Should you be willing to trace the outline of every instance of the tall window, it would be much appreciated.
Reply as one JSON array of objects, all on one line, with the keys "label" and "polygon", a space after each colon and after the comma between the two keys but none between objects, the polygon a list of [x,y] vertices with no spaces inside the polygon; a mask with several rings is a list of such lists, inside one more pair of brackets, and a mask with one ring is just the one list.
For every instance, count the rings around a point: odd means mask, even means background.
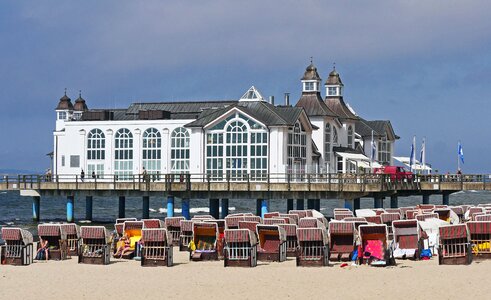
[{"label": "tall window", "polygon": [[222,179],[226,176],[231,180],[247,180],[247,178],[265,180],[268,168],[268,137],[266,128],[260,124],[239,113],[235,113],[208,130],[206,137],[206,163],[207,173],[214,179]]},{"label": "tall window", "polygon": [[182,127],[179,127],[174,130],[171,135],[171,169],[172,173],[180,174],[181,173],[189,173],[189,167],[190,151],[189,147],[190,139],[188,130]]},{"label": "tall window", "polygon": [[383,164],[386,163],[390,163],[391,155],[391,145],[390,141],[388,141],[386,136],[379,138],[378,145],[378,161]]},{"label": "tall window", "polygon": [[[331,127],[330,123],[327,123],[325,127],[324,144],[324,151],[325,155],[324,159],[326,163],[326,167],[327,169],[331,161]],[[329,172],[329,170],[326,171]]]},{"label": "tall window", "polygon": [[133,136],[131,132],[126,128],[122,128],[117,131],[115,135],[115,154],[114,158],[115,166],[114,170],[118,180],[129,180],[133,172]]},{"label": "tall window", "polygon": [[295,174],[301,174],[305,172],[307,152],[306,154],[306,144],[307,142],[306,133],[298,120],[294,126],[289,132],[288,139],[288,172]]},{"label": "tall window", "polygon": [[348,146],[349,147],[353,147],[353,129],[351,125],[348,128],[347,136]]},{"label": "tall window", "polygon": [[88,133],[87,144],[87,174],[90,178],[94,172],[97,177],[102,177],[104,172],[105,148],[105,136],[101,129],[93,129]]},{"label": "tall window", "polygon": [[337,145],[338,143],[338,134],[337,130],[335,126],[333,126],[332,129],[333,135],[333,139],[332,141],[334,145]]},{"label": "tall window", "polygon": [[143,134],[142,157],[143,166],[148,174],[159,174],[161,170],[161,135],[159,131],[155,128],[150,128],[145,130]]}]

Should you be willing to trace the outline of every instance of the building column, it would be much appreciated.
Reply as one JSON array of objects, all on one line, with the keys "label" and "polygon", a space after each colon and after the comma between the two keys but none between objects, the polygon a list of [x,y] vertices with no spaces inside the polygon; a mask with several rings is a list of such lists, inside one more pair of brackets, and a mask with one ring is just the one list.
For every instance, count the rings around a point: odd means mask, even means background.
[{"label": "building column", "polygon": [[319,213],[320,211],[320,199],[315,199],[314,205],[314,209],[318,211]]},{"label": "building column", "polygon": [[288,214],[290,210],[293,210],[293,199],[287,199],[287,212]]},{"label": "building column", "polygon": [[86,196],[86,207],[85,220],[87,220],[92,221],[93,209],[93,197],[91,196]]},{"label": "building column", "polygon": [[191,219],[190,214],[190,200],[186,198],[183,198],[181,201],[182,215],[186,220],[190,220]]},{"label": "building column", "polygon": [[296,202],[296,206],[297,210],[304,210],[304,199],[297,199]]},{"label": "building column", "polygon": [[354,200],[352,199],[345,199],[344,204],[344,208],[346,208],[354,212]]},{"label": "building column", "polygon": [[443,193],[442,196],[442,204],[445,205],[449,205],[449,198],[450,194],[448,193]]},{"label": "building column", "polygon": [[119,196],[118,216],[118,218],[125,218],[125,196]]},{"label": "building column", "polygon": [[229,200],[228,198],[224,198],[222,199],[221,200],[221,211],[220,218],[222,219],[226,219],[224,218],[228,215],[229,205]]},{"label": "building column", "polygon": [[174,217],[174,196],[170,195],[167,198],[167,217]]},{"label": "building column", "polygon": [[307,209],[313,209],[311,210],[315,209],[315,199],[308,199],[307,202]]},{"label": "building column", "polygon": [[421,204],[429,204],[430,195],[426,194],[423,194],[422,199],[423,203]]},{"label": "building column", "polygon": [[361,205],[361,198],[355,198],[353,201],[353,210],[354,208],[353,212],[357,211],[356,210],[361,208],[360,203]]},{"label": "building column", "polygon": [[391,195],[390,200],[390,207],[393,208],[398,208],[398,196],[396,195]]},{"label": "building column", "polygon": [[74,197],[72,194],[71,196],[67,196],[66,209],[67,222],[70,223],[74,222]]},{"label": "building column", "polygon": [[383,204],[384,198],[385,197],[377,196],[375,197],[374,198],[374,208],[383,208]]},{"label": "building column", "polygon": [[149,219],[149,215],[150,197],[148,196],[143,196],[142,199],[142,219]]},{"label": "building column", "polygon": [[262,199],[261,204],[261,218],[264,218],[264,216],[267,212],[268,214],[269,208],[269,200],[265,199]]},{"label": "building column", "polygon": [[32,217],[34,222],[38,222],[40,219],[40,196],[34,196],[32,199]]},{"label": "building column", "polygon": [[214,217],[215,219],[219,219],[219,199],[209,199],[209,209],[210,215]]}]

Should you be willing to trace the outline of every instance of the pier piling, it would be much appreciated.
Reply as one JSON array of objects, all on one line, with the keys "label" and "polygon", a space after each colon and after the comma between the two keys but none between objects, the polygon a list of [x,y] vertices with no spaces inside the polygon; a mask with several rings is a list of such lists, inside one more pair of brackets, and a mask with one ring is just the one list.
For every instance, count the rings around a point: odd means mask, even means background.
[{"label": "pier piling", "polygon": [[85,220],[87,220],[92,221],[93,207],[93,197],[91,196],[86,196],[86,207]]},{"label": "pier piling", "polygon": [[209,209],[210,215],[214,217],[215,219],[219,219],[219,199],[209,199]]},{"label": "pier piling", "polygon": [[70,223],[74,222],[74,196],[72,195],[68,196],[67,197],[66,210],[67,222]]},{"label": "pier piling", "polygon": [[220,218],[223,219],[228,215],[229,211],[229,200],[228,198],[224,198],[222,199],[221,200],[221,213]]},{"label": "pier piling", "polygon": [[361,199],[359,198],[355,198],[353,201],[353,212],[356,211],[356,210],[361,208],[360,205],[360,203]]},{"label": "pier piling", "polygon": [[118,218],[125,218],[125,196],[119,196],[118,214]]},{"label": "pier piling", "polygon": [[297,199],[296,202],[296,209],[299,210],[304,210],[304,199]]},{"label": "pier piling", "polygon": [[307,209],[315,209],[315,199],[308,199],[307,202]]},{"label": "pier piling", "polygon": [[186,220],[190,220],[191,219],[190,214],[190,199],[186,198],[183,198],[181,201],[182,215]]},{"label": "pier piling", "polygon": [[142,199],[142,219],[149,219],[149,211],[150,205],[149,207],[150,197],[148,196],[143,196]]},{"label": "pier piling", "polygon": [[396,195],[391,195],[390,200],[390,207],[393,208],[398,208],[398,196]]},{"label": "pier piling", "polygon": [[290,210],[293,210],[293,199],[287,199],[287,212],[288,214]]},{"label": "pier piling", "polygon": [[354,211],[354,200],[350,199],[345,199],[344,204],[344,208],[347,208],[351,210],[352,211]]},{"label": "pier piling", "polygon": [[374,208],[383,208],[383,205],[384,197],[382,197],[378,196],[374,198]]},{"label": "pier piling", "polygon": [[423,194],[422,199],[423,203],[421,204],[429,204],[430,195],[426,194]]},{"label": "pier piling", "polygon": [[32,214],[33,220],[34,222],[38,222],[40,218],[40,196],[34,196],[32,199]]},{"label": "pier piling", "polygon": [[169,195],[167,198],[167,217],[174,217],[174,196]]},{"label": "pier piling", "polygon": [[450,194],[448,193],[443,193],[442,196],[442,204],[445,205],[449,205],[449,198]]}]

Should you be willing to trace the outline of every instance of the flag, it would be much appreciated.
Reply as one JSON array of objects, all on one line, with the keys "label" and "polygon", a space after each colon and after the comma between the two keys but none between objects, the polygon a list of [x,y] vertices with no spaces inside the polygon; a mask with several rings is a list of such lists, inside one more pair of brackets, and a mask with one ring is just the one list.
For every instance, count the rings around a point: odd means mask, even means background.
[{"label": "flag", "polygon": [[464,163],[464,157],[463,148],[459,140],[458,145],[458,155],[462,163],[463,165]]},{"label": "flag", "polygon": [[410,163],[411,172],[413,170],[413,166],[415,163],[415,135],[413,138],[413,142],[411,146]]},{"label": "flag", "polygon": [[375,158],[376,150],[376,144],[374,138],[374,133],[372,129],[371,149],[371,160],[372,162]]},{"label": "flag", "polygon": [[425,163],[426,156],[425,149],[425,138],[423,138],[422,143],[422,145],[420,153],[420,164],[422,165],[423,171],[424,173]]}]

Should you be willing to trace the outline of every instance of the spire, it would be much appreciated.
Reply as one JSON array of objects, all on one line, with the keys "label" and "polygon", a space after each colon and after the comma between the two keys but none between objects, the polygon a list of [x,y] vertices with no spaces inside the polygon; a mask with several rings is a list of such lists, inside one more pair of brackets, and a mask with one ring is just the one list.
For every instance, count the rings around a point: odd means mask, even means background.
[{"label": "spire", "polygon": [[79,95],[78,99],[76,99],[74,106],[74,110],[77,111],[87,111],[88,109],[87,104],[86,106],[86,101],[82,98],[81,94],[81,90],[79,90]]},{"label": "spire", "polygon": [[71,100],[67,95],[67,90],[65,87],[64,92],[64,94],[60,99],[57,107],[56,110],[73,110],[73,104],[72,106]]}]

